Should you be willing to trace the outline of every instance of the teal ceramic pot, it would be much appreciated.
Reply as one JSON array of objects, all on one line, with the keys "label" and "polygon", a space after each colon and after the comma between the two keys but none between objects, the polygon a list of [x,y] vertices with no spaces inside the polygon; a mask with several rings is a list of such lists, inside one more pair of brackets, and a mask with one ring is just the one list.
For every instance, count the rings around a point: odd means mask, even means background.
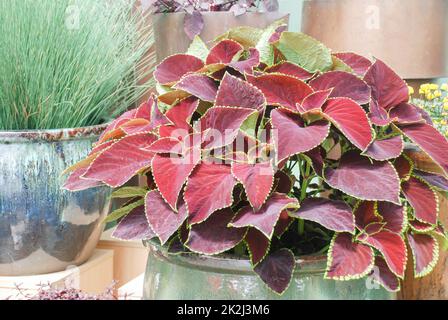
[{"label": "teal ceramic pot", "polygon": [[395,299],[396,295],[381,288],[368,278],[343,282],[325,280],[323,276],[326,264],[325,257],[306,257],[297,259],[294,277],[288,289],[281,297],[272,291],[252,272],[249,260],[241,260],[223,256],[209,257],[192,254],[168,254],[165,249],[152,242],[144,243],[149,249],[149,254],[144,282],[144,299],[153,300],[206,300],[210,299],[235,300],[276,300],[280,299],[291,300],[314,300],[318,299],[329,300],[388,300]]},{"label": "teal ceramic pot", "polygon": [[0,131],[0,276],[17,276],[50,273],[64,270],[68,267],[81,264],[90,257],[104,228],[103,221],[109,210],[110,194],[111,190],[107,187],[100,187],[73,193],[61,189],[64,179],[62,175],[63,170],[85,157],[90,151],[92,145],[106,126],[95,126],[85,128],[38,131]]}]

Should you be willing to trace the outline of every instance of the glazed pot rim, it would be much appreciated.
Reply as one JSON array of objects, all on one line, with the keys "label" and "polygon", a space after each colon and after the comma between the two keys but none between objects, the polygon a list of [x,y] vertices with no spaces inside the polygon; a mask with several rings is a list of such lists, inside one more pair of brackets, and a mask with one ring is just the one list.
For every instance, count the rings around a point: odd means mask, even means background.
[{"label": "glazed pot rim", "polygon": [[42,141],[46,142],[70,140],[78,140],[95,137],[99,136],[107,127],[110,123],[105,123],[103,124],[90,126],[70,128],[52,129],[19,130],[0,130],[0,142],[12,143],[15,142],[33,142]]},{"label": "glazed pot rim", "polygon": [[[166,247],[161,245],[154,240],[147,240],[143,242],[146,247],[149,248],[150,252],[159,258],[169,263],[180,265],[189,268],[212,272],[231,274],[242,274],[253,275],[254,273],[251,263],[248,259],[239,258],[229,254],[223,254],[215,256],[200,255],[200,254],[188,252],[186,253],[169,253]],[[296,257],[295,274],[313,274],[324,275],[326,267],[327,258],[323,255],[315,256],[309,255],[307,256]]]}]

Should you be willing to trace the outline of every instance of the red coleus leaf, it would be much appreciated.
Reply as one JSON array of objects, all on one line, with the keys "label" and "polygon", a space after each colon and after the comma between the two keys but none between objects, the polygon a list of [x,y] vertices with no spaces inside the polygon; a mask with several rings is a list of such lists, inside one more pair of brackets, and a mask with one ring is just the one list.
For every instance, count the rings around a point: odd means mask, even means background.
[{"label": "red coleus leaf", "polygon": [[372,99],[369,105],[369,111],[370,111],[368,115],[370,120],[374,125],[379,126],[385,126],[389,125],[392,121],[392,120],[389,116],[386,110],[378,105],[378,103],[376,100]]},{"label": "red coleus leaf", "polygon": [[303,81],[293,77],[281,74],[266,74],[257,77],[248,75],[246,77],[248,81],[262,91],[269,105],[280,106],[287,108],[293,111],[297,111],[296,104],[301,104],[306,96],[307,96],[314,91]]},{"label": "red coleus leaf", "polygon": [[191,97],[181,101],[166,112],[166,117],[171,121],[172,125],[167,125],[160,127],[159,131],[160,137],[170,137],[178,139],[181,139],[187,135],[192,132],[192,128],[190,124],[191,119],[197,109],[199,105],[199,100],[195,97]]},{"label": "red coleus leaf", "polygon": [[447,153],[448,147],[448,141],[438,130],[431,126],[427,124],[411,124],[413,125],[400,126],[400,130],[411,140],[421,148],[425,153],[429,155],[436,164],[441,167],[446,176],[448,176],[448,157]]},{"label": "red coleus leaf", "polygon": [[436,226],[431,224],[421,222],[417,220],[411,220],[410,222],[409,220],[409,225],[411,228],[413,230],[420,233],[426,233],[432,231],[436,228]]},{"label": "red coleus leaf", "polygon": [[292,76],[301,80],[307,80],[312,78],[314,74],[309,72],[308,71],[293,63],[285,61],[267,68],[266,67],[265,72],[270,73],[277,73],[284,74],[290,76]]},{"label": "red coleus leaf", "polygon": [[290,198],[283,194],[277,193],[273,193],[270,199],[269,198],[259,211],[254,211],[253,208],[248,206],[240,210],[232,221],[230,225],[237,228],[253,227],[259,230],[267,237],[271,239],[273,235],[275,227],[279,219],[281,212],[287,209],[296,209],[300,206],[296,198]]},{"label": "red coleus leaf", "polygon": [[409,158],[403,155],[399,156],[394,162],[394,166],[401,180],[407,180],[410,176],[413,171],[413,164]]},{"label": "red coleus leaf", "polygon": [[279,193],[281,193],[288,194],[291,190],[293,186],[293,181],[289,175],[283,171],[280,170],[276,172],[275,177],[275,190]]},{"label": "red coleus leaf", "polygon": [[155,153],[168,154],[176,154],[180,155],[182,154],[184,150],[182,150],[183,145],[182,144],[178,139],[169,137],[165,138],[163,137],[153,143],[147,150]]},{"label": "red coleus leaf", "polygon": [[398,234],[385,229],[381,231],[371,234],[364,234],[357,238],[361,241],[372,246],[374,248],[381,252],[381,253],[385,259],[387,264],[392,272],[399,277],[403,279],[407,261],[407,251],[405,243],[402,237]]},{"label": "red coleus leaf", "polygon": [[210,51],[208,56],[206,59],[206,65],[215,64],[228,64],[235,61],[239,58],[241,54],[244,50],[243,46],[237,42],[229,39],[221,41],[214,46]]},{"label": "red coleus leaf", "polygon": [[425,183],[414,177],[412,177],[407,181],[403,182],[402,189],[403,193],[408,201],[414,209],[414,215],[419,221],[435,225],[437,224],[439,206],[437,194]]},{"label": "red coleus leaf", "polygon": [[397,205],[389,202],[377,202],[377,208],[378,212],[382,217],[385,224],[384,228],[396,233],[402,233],[406,228],[407,224],[406,211],[406,207]]},{"label": "red coleus leaf", "polygon": [[249,228],[249,229],[245,237],[245,241],[249,252],[251,261],[253,266],[255,266],[264,259],[268,252],[270,247],[270,240],[261,232],[254,228]]},{"label": "red coleus leaf", "polygon": [[271,116],[273,128],[276,129],[276,135],[274,135],[274,142],[277,153],[278,162],[280,162],[295,154],[302,153],[309,151],[320,145],[325,140],[329,133],[330,125],[327,121],[323,120],[317,121],[306,127],[300,116],[286,110],[276,109],[271,112]]},{"label": "red coleus leaf", "polygon": [[366,149],[372,140],[372,129],[365,112],[359,104],[348,98],[332,98],[327,102],[323,108],[324,116],[330,121],[357,147],[362,150]]},{"label": "red coleus leaf", "polygon": [[204,149],[217,149],[229,145],[235,140],[244,121],[258,111],[253,109],[232,107],[221,107],[217,106],[209,109],[196,125],[196,129],[203,132],[209,129],[209,131],[204,134]]},{"label": "red coleus leaf", "polygon": [[259,65],[260,63],[260,54],[258,50],[254,48],[251,48],[248,50],[249,56],[248,58],[244,60],[236,61],[229,63],[228,66],[239,72],[244,75],[245,74],[251,74],[253,73],[253,69]]},{"label": "red coleus leaf", "polygon": [[304,99],[301,105],[297,105],[297,107],[300,113],[304,113],[309,112],[313,110],[320,111],[322,107],[328,99],[330,96],[333,89],[328,89],[320,91],[316,91],[311,94]]},{"label": "red coleus leaf", "polygon": [[115,131],[121,125],[133,119],[135,119],[135,115],[137,111],[137,109],[133,109],[124,113],[119,117],[111,122],[103,132],[100,136],[96,145],[102,144],[102,143],[110,138],[114,138],[114,136],[110,133]]},{"label": "red coleus leaf", "polygon": [[186,219],[188,215],[185,204],[181,201],[178,212],[174,212],[170,206],[166,202],[162,196],[158,191],[150,191],[145,198],[145,206],[146,216],[151,228],[160,240],[162,245],[166,243],[173,234],[179,229]]},{"label": "red coleus leaf", "polygon": [[395,122],[401,124],[424,123],[426,123],[422,116],[422,115],[418,110],[419,108],[411,104],[407,103],[401,103],[389,111],[389,117]]},{"label": "red coleus leaf", "polygon": [[409,98],[409,90],[406,82],[399,77],[390,67],[380,60],[376,60],[366,73],[363,80],[372,88],[372,98],[378,102],[379,106],[387,110],[388,110],[404,102],[407,102]]},{"label": "red coleus leaf", "polygon": [[288,229],[293,222],[294,220],[289,214],[287,210],[285,210],[281,212],[279,219],[275,227],[274,231],[274,235],[280,238]]},{"label": "red coleus leaf", "polygon": [[92,163],[84,175],[85,178],[104,182],[111,187],[118,187],[124,184],[138,172],[143,169],[150,166],[154,154],[146,149],[158,138],[151,133],[140,133],[133,135],[127,136],[114,144],[101,153]]},{"label": "red coleus leaf", "polygon": [[439,248],[438,241],[432,235],[426,234],[411,233],[407,233],[407,237],[409,245],[413,254],[414,266],[414,272],[416,278],[425,276],[429,274],[434,268],[437,263],[439,256]]},{"label": "red coleus leaf", "polygon": [[345,233],[336,233],[332,240],[328,254],[327,269],[325,275],[325,279],[342,280],[358,279],[367,275],[372,269],[374,262],[374,252],[370,247],[353,241],[351,234]]},{"label": "red coleus leaf", "polygon": [[75,191],[80,191],[95,187],[101,186],[102,183],[100,181],[88,179],[82,177],[86,172],[88,169],[88,164],[87,166],[79,168],[72,172],[69,176],[65,182],[63,186],[64,189],[74,192]]},{"label": "red coleus leaf", "polygon": [[402,152],[404,148],[404,142],[402,136],[396,136],[394,137],[382,140],[373,140],[371,144],[368,147],[362,154],[365,155],[375,160],[379,161],[383,161],[398,158]]},{"label": "red coleus leaf", "polygon": [[432,186],[441,191],[448,191],[448,180],[444,177],[443,176],[418,170],[414,170],[413,173],[415,176],[422,179],[427,183]]},{"label": "red coleus leaf", "polygon": [[347,194],[362,200],[382,201],[386,201],[399,204],[400,180],[393,166],[388,162],[383,162],[371,161],[366,157],[361,156],[355,152],[349,152],[342,155],[338,169],[326,168],[325,173],[325,179],[329,185]]},{"label": "red coleus leaf", "polygon": [[251,205],[256,211],[259,210],[266,200],[270,193],[274,182],[274,170],[270,162],[262,162],[253,164],[233,162],[232,165],[232,172],[236,179],[243,185],[248,199]]},{"label": "red coleus leaf", "polygon": [[157,236],[152,230],[148,223],[145,213],[145,206],[139,206],[133,210],[121,220],[117,226],[112,234],[112,237],[117,239],[129,241],[138,240],[148,240]]},{"label": "red coleus leaf", "polygon": [[138,133],[143,132],[149,132],[153,130],[151,123],[147,120],[143,119],[134,119],[127,122],[120,126],[120,128],[124,134],[129,135]]},{"label": "red coleus leaf", "polygon": [[185,244],[191,251],[202,254],[211,255],[219,254],[231,249],[243,240],[247,230],[245,229],[230,228],[228,225],[234,215],[231,209],[227,208],[216,212],[212,215],[206,221],[196,225],[191,226],[190,233],[189,231],[188,239]]},{"label": "red coleus leaf", "polygon": [[228,73],[226,73],[223,78],[220,85],[217,95],[215,105],[220,106],[229,106],[238,107],[261,110],[266,106],[266,100],[262,92],[258,89],[246,81],[233,76]]},{"label": "red coleus leaf", "polygon": [[163,60],[156,68],[154,72],[154,77],[156,81],[163,85],[171,85],[177,82],[186,74],[191,72],[195,72],[201,69],[204,65],[203,61],[196,57],[191,55],[185,54],[175,54],[177,55],[170,56]]},{"label": "red coleus leaf", "polygon": [[295,217],[316,222],[330,230],[338,232],[346,232],[354,234],[355,232],[355,225],[354,216],[351,208],[344,202],[331,200],[323,198],[310,198],[303,201],[299,210],[291,215]]},{"label": "red coleus leaf", "polygon": [[363,77],[369,68],[371,67],[372,63],[370,60],[364,57],[354,53],[350,52],[344,52],[342,53],[338,53],[332,54],[336,57],[352,68],[355,73],[359,76]]},{"label": "red coleus leaf", "polygon": [[185,91],[194,96],[204,101],[213,102],[215,101],[216,96],[218,88],[218,84],[213,79],[206,75],[202,74],[186,74],[174,87],[174,88]]},{"label": "red coleus leaf", "polygon": [[350,98],[360,105],[369,103],[371,98],[371,89],[366,83],[355,75],[342,71],[334,71],[330,72],[327,72],[312,80],[309,84],[314,90],[322,90],[333,89],[331,93],[330,97],[341,97]]},{"label": "red coleus leaf", "polygon": [[309,151],[304,154],[310,159],[312,167],[318,176],[322,177],[323,176],[324,162],[323,152],[324,153],[323,147],[319,146]]},{"label": "red coleus leaf", "polygon": [[231,172],[231,167],[227,165],[204,162],[202,162],[194,171],[189,180],[185,191],[184,198],[188,208],[191,224],[196,224],[205,221],[214,211],[231,206],[233,201],[232,196],[233,189],[237,181],[233,176]]},{"label": "red coleus leaf", "polygon": [[385,260],[379,256],[375,256],[375,262],[374,269],[371,275],[375,281],[382,285],[385,289],[391,292],[396,292],[400,290],[400,281],[398,277],[393,273],[392,273],[387,264]]},{"label": "red coleus leaf", "polygon": [[163,155],[156,155],[152,162],[152,173],[158,189],[165,200],[173,210],[177,210],[176,205],[178,201],[178,198],[183,186],[186,182],[188,178],[201,159],[201,154],[199,149],[195,148],[192,148],[185,151],[183,155],[179,157]]},{"label": "red coleus leaf", "polygon": [[365,230],[369,225],[373,224],[382,223],[382,217],[377,214],[375,206],[375,202],[371,201],[360,201],[356,206],[354,210],[356,225],[360,230]]},{"label": "red coleus leaf", "polygon": [[295,266],[295,260],[294,255],[291,250],[285,249],[282,249],[270,254],[254,268],[255,273],[259,276],[266,285],[275,292],[279,294],[284,293],[290,284]]}]

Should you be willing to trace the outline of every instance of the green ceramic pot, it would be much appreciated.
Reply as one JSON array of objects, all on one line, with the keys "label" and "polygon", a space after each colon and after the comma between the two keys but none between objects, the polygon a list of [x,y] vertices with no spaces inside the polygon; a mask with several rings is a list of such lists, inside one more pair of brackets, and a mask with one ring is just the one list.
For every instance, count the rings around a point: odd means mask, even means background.
[{"label": "green ceramic pot", "polygon": [[238,259],[226,256],[211,257],[193,254],[168,254],[167,250],[152,242],[144,243],[149,249],[149,254],[144,283],[144,299],[153,300],[203,300],[212,299],[235,300],[274,300],[278,299],[293,300],[313,300],[317,299],[330,300],[342,299],[353,300],[386,300],[395,299],[396,295],[388,292],[381,288],[369,278],[342,282],[323,279],[326,262],[325,257],[304,257],[297,259],[294,277],[288,290],[281,296],[271,291],[266,286],[251,269],[250,261]]}]

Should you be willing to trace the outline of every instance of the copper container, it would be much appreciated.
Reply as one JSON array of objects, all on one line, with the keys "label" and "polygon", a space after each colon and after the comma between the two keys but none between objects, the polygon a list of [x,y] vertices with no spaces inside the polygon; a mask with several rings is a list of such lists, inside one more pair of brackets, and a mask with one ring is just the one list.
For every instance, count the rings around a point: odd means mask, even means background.
[{"label": "copper container", "polygon": [[[157,61],[161,61],[166,57],[178,53],[182,53],[186,51],[190,45],[191,41],[184,31],[184,21],[185,13],[169,13],[167,14],[155,14],[153,17],[153,23]],[[249,26],[261,28],[265,28],[275,21],[283,18],[288,19],[290,15],[278,12],[258,13],[247,13],[237,17],[231,12],[203,12],[204,22],[204,28],[200,36],[205,42],[209,42],[225,32],[230,28],[238,26]]]},{"label": "copper container", "polygon": [[[412,255],[408,254],[409,258],[405,279],[402,284],[402,289],[399,295],[399,299],[414,300],[439,299],[448,299],[448,251],[444,251],[441,247],[439,254],[439,260],[437,265],[433,271],[425,277],[416,279],[413,274],[413,266]],[[426,171],[434,172],[442,174],[441,169],[433,163],[431,159],[427,155],[415,149],[413,150],[405,150],[406,154],[412,158],[417,168]],[[448,200],[446,196],[439,192],[438,193],[440,206],[439,213],[439,217],[444,225],[448,225]],[[409,247],[407,252],[410,252]]]},{"label": "copper container", "polygon": [[353,51],[368,56],[373,56],[381,59],[390,65],[405,79],[423,79],[443,77],[447,75],[448,67],[446,22],[448,1],[444,0],[313,0],[304,2],[302,26],[302,31],[318,39],[336,52],[341,51]]}]

